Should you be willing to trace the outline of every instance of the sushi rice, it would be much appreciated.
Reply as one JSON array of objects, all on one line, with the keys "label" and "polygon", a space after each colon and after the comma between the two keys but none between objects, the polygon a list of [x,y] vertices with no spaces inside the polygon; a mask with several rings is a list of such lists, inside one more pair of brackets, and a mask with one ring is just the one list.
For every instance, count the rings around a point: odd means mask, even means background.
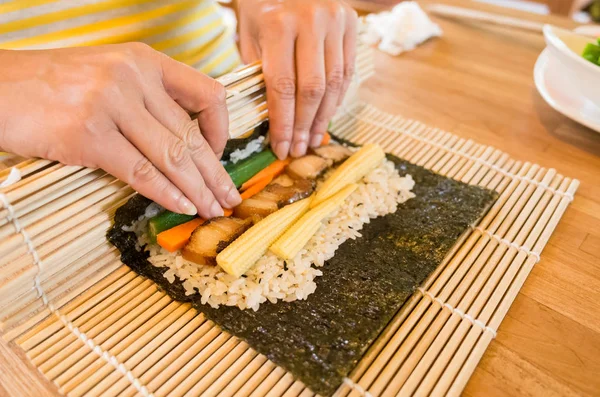
[{"label": "sushi rice", "polygon": [[234,164],[248,157],[252,154],[261,151],[263,148],[263,143],[265,139],[265,136],[259,136],[259,137],[249,142],[244,148],[238,149],[232,152],[229,157],[229,163]]},{"label": "sushi rice", "polygon": [[338,247],[348,239],[360,238],[362,226],[373,218],[395,212],[398,205],[415,196],[411,191],[414,186],[414,181],[410,175],[401,177],[391,161],[384,159],[380,165],[359,182],[359,187],[345,202],[339,210],[324,221],[321,227],[294,259],[285,261],[268,251],[242,278],[237,278],[226,273],[218,266],[199,265],[185,260],[179,252],[170,253],[158,245],[150,244],[146,233],[148,215],[156,214],[158,210],[154,203],[135,224],[125,230],[135,232],[138,236],[139,249],[144,249],[150,252],[149,262],[154,266],[168,268],[163,276],[171,283],[175,282],[176,275],[182,282],[187,295],[199,293],[203,304],[208,304],[215,308],[224,305],[256,310],[265,302],[292,301],[305,299],[317,289],[315,279],[323,274],[325,261],[333,257]]}]

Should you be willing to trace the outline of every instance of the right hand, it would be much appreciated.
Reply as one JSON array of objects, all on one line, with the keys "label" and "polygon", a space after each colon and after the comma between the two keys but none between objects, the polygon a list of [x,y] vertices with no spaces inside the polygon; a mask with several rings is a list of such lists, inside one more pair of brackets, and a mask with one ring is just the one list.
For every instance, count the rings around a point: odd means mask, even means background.
[{"label": "right hand", "polygon": [[[240,195],[219,160],[228,138],[228,119],[224,87],[213,79],[142,44],[127,44],[38,51],[0,51],[0,149],[29,157],[40,157],[72,165],[101,168],[129,184],[141,194],[174,212],[200,215],[206,219],[224,214],[222,208],[231,208],[240,203]],[[188,113],[199,113],[197,121],[192,121]]]}]

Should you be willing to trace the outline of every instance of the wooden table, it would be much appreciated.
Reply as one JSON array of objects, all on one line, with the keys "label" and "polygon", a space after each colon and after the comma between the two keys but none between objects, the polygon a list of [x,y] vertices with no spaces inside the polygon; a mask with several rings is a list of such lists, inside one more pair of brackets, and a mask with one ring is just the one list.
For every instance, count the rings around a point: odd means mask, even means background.
[{"label": "wooden table", "polygon": [[[544,45],[542,35],[434,18],[444,31],[444,37],[429,41],[412,52],[393,57],[378,52],[376,56],[376,74],[363,88],[364,99],[386,111],[402,115],[497,148],[506,152],[514,158],[556,168],[558,172],[582,181],[575,198],[543,252],[541,262],[535,267],[499,329],[497,338],[493,341],[463,394],[488,396],[519,395],[551,396],[556,395],[600,395],[600,134],[584,127],[559,114],[546,104],[533,85],[533,66]],[[545,18],[503,11],[507,14],[573,27],[573,21],[556,17]],[[473,8],[499,11],[495,8],[465,1],[444,1],[450,4],[469,5]]]},{"label": "wooden table", "polygon": [[[600,135],[573,122],[557,113],[546,104],[535,89],[532,76],[534,63],[544,44],[541,36],[494,27],[463,23],[435,18],[444,31],[444,37],[426,43],[414,51],[394,58],[378,52],[376,60],[376,75],[363,88],[363,98],[385,110],[403,115],[501,149],[515,158],[554,168],[565,175],[580,179],[581,187],[542,255],[542,261],[535,267],[464,392],[465,395],[539,395],[600,395],[600,261]],[[0,395],[56,395],[56,389],[37,372],[15,346],[8,346],[0,337]],[[525,14],[463,0],[444,2],[521,16]],[[573,27],[574,23],[563,18],[527,16],[536,20],[547,20],[562,26]],[[373,3],[355,2],[358,7],[375,9]]]}]

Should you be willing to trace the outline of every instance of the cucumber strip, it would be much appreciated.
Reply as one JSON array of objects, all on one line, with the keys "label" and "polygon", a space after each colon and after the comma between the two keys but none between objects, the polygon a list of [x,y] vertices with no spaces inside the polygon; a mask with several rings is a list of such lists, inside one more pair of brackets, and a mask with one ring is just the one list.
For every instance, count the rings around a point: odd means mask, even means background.
[{"label": "cucumber strip", "polygon": [[148,234],[150,239],[152,243],[156,243],[157,235],[163,231],[167,230],[196,218],[196,215],[190,215],[180,214],[169,211],[166,211],[150,219],[148,225]]},{"label": "cucumber strip", "polygon": [[234,164],[229,165],[225,167],[236,187],[239,188],[244,183],[260,171],[275,161],[276,157],[271,150],[268,149],[252,155],[246,159]]}]

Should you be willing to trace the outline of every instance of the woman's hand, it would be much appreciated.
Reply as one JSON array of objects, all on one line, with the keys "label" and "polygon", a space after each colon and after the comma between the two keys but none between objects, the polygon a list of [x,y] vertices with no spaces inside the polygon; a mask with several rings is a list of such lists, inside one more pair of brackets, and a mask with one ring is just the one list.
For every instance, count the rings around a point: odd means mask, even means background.
[{"label": "woman's hand", "polygon": [[329,121],[340,104],[347,89],[354,71],[355,49],[357,17],[355,11],[340,0],[239,0],[240,38],[242,57],[245,62],[262,59],[267,91],[272,146],[277,156],[283,159],[290,153],[294,156],[305,155],[308,146],[319,146]]},{"label": "woman's hand", "polygon": [[[228,137],[228,117],[223,86],[214,80],[142,44],[135,43],[109,46],[39,51],[0,51],[0,148],[24,156],[45,158],[70,164],[102,169],[128,183],[140,193],[172,211],[209,217],[223,215],[222,207],[231,208],[242,200],[219,160]],[[198,121],[192,121],[188,113],[199,113]]]}]

